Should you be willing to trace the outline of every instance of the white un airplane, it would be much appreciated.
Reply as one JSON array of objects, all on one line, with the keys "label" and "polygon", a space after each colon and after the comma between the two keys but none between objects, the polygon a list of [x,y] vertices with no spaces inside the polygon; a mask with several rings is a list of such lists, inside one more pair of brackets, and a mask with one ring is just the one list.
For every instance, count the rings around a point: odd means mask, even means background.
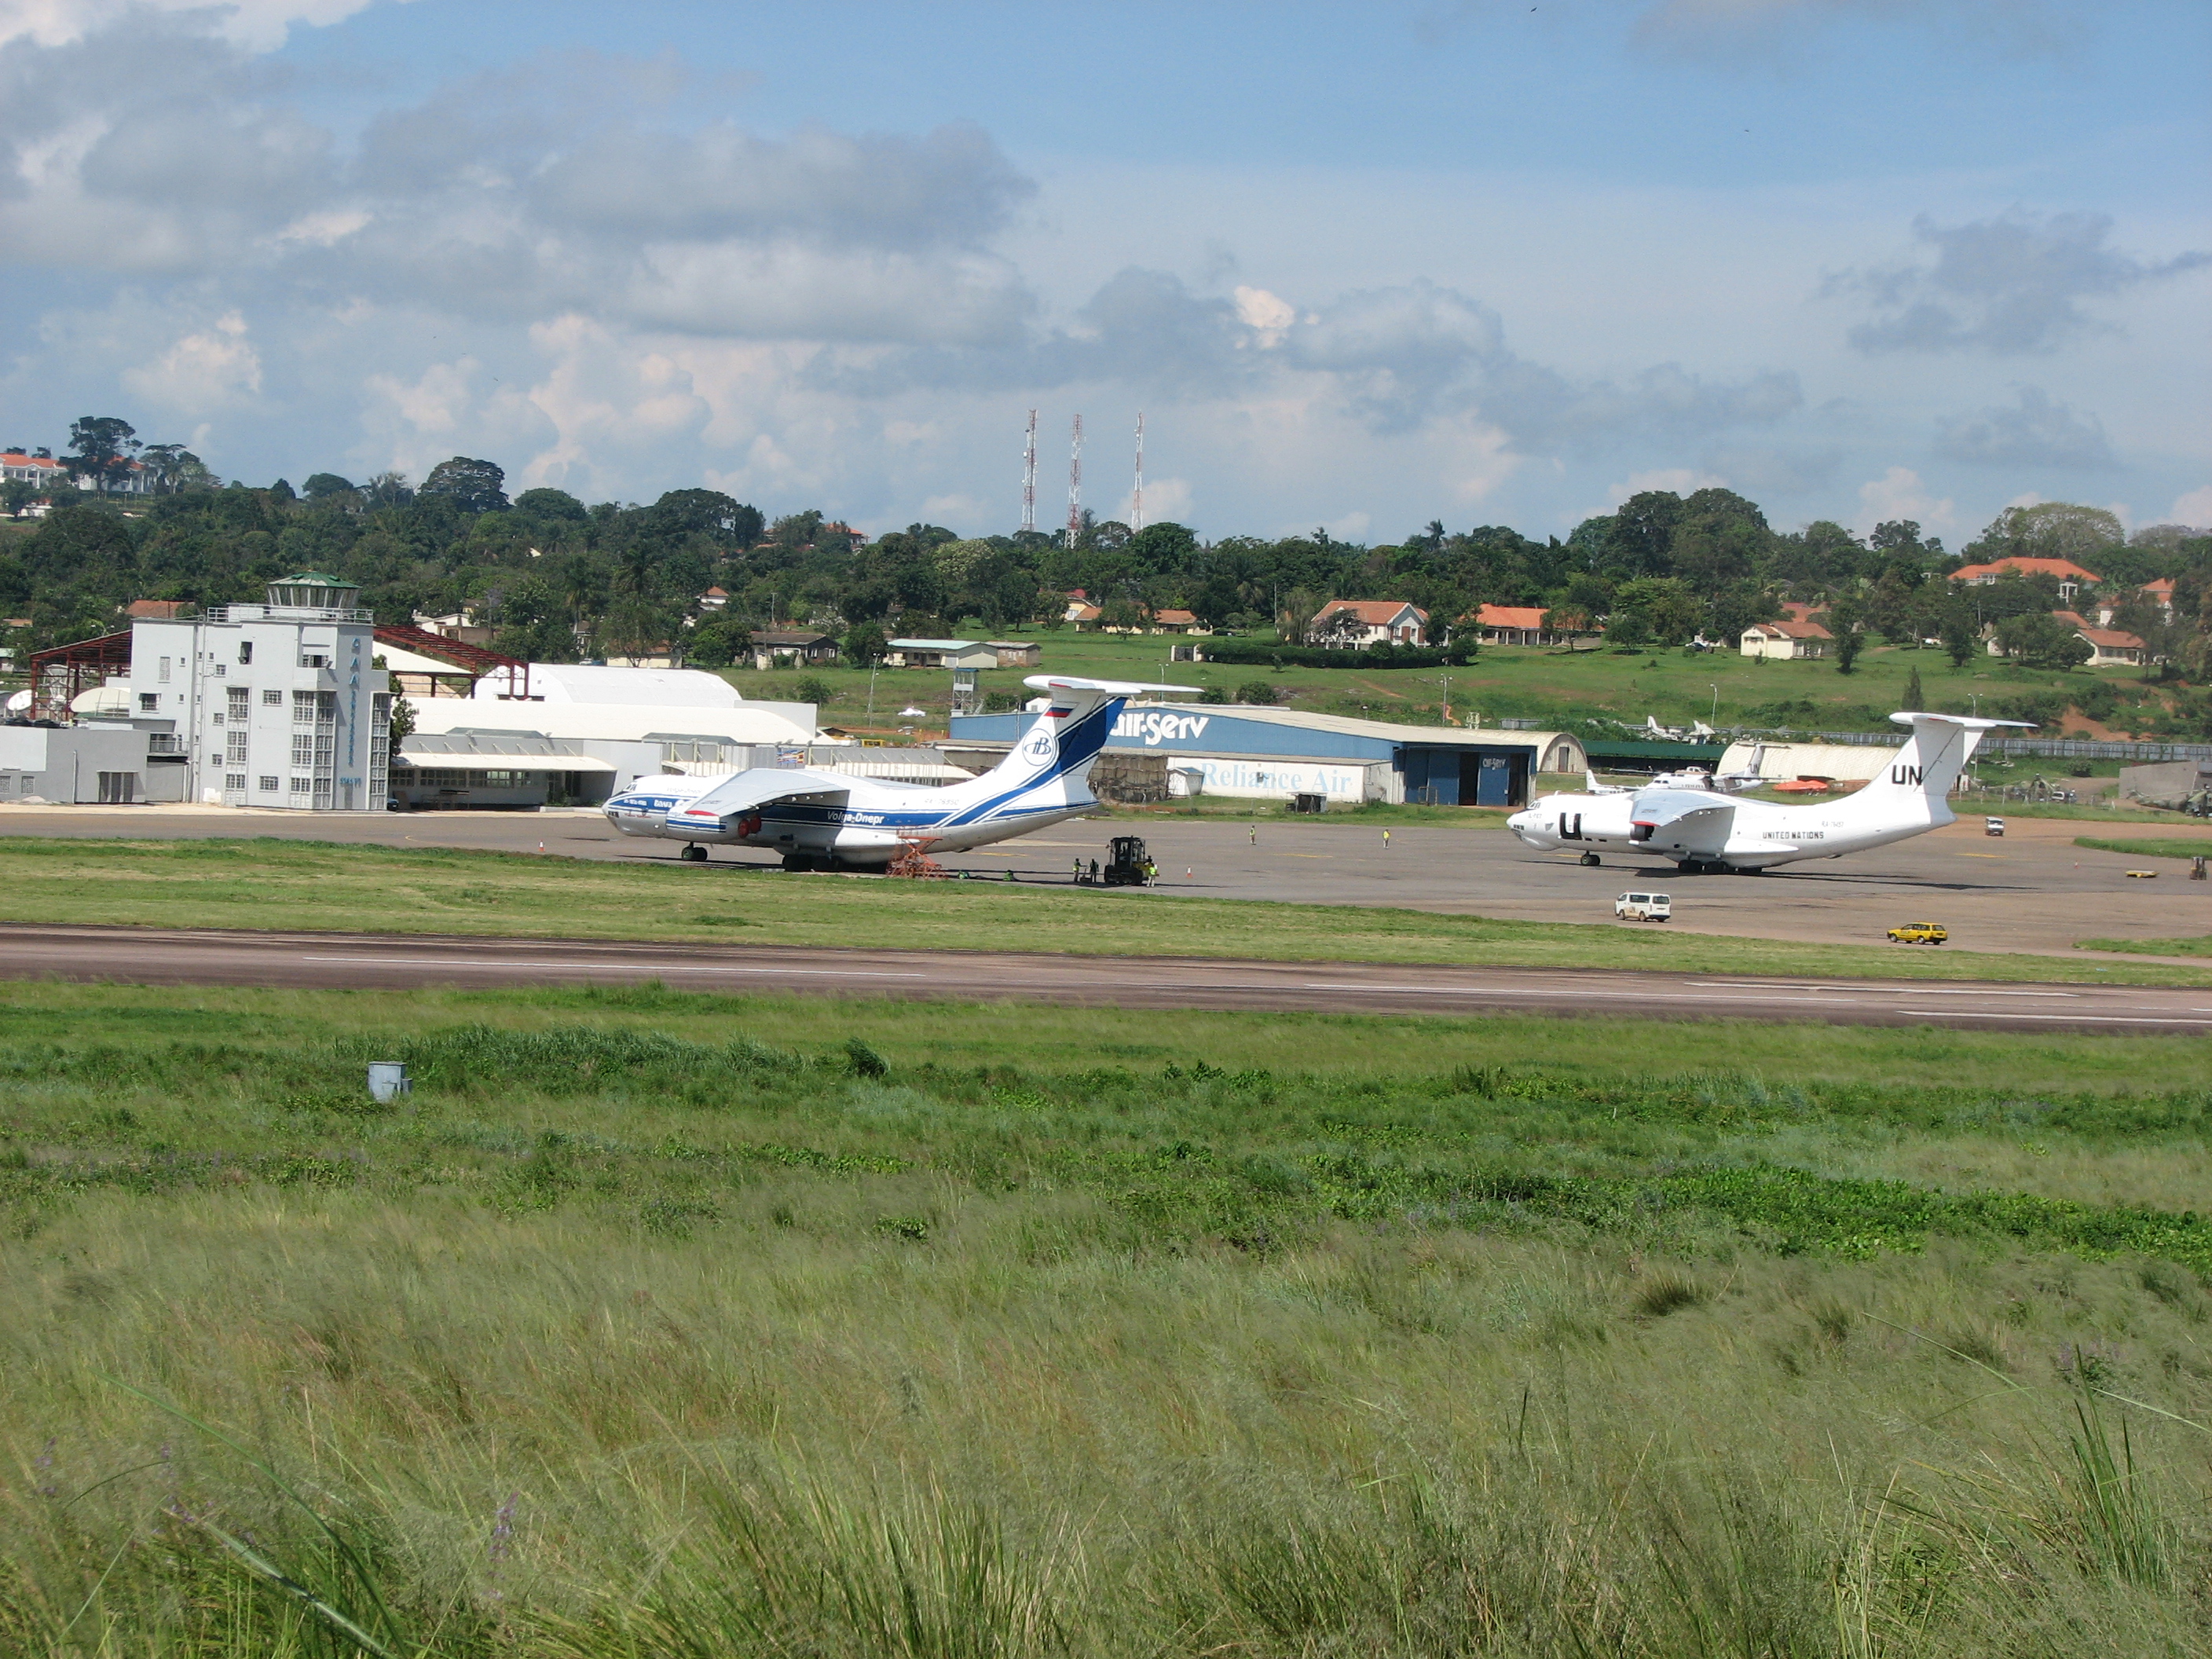
[{"label": "white un airplane", "polygon": [[1024,684],[1044,695],[1036,721],[996,769],[962,784],[939,787],[866,779],[807,769],[752,769],[725,777],[658,776],[644,778],[608,799],[605,815],[624,835],[682,840],[686,860],[704,860],[708,845],[745,845],[781,852],[787,868],[882,868],[907,851],[959,851],[1011,838],[1089,811],[1099,805],[1087,782],[1090,768],[1133,694],[1192,692],[1199,689],[1038,675]]},{"label": "white un airplane", "polygon": [[1890,717],[1913,734],[1883,775],[1834,803],[1787,806],[1743,799],[1710,789],[1650,786],[1632,791],[1547,795],[1507,821],[1519,840],[1540,850],[1579,850],[1583,865],[1599,865],[1601,853],[1665,857],[1687,873],[1753,872],[1800,860],[1835,857],[1905,839],[1955,822],[1947,794],[1986,730],[2026,723],[1919,713],[1897,713]]}]

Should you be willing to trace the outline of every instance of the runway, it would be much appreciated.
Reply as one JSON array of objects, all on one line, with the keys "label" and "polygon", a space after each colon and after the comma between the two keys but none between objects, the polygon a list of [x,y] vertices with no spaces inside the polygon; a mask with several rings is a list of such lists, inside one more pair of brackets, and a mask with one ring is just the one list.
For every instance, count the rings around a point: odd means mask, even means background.
[{"label": "runway", "polygon": [[[2014,818],[2005,839],[1985,839],[1978,817],[1923,836],[1837,860],[1798,863],[1759,878],[1686,876],[1662,860],[1611,860],[1601,869],[1579,868],[1572,854],[1535,853],[1493,824],[1402,826],[1385,842],[1378,828],[1339,820],[1246,823],[1165,817],[1077,821],[944,860],[983,877],[1066,884],[1074,861],[1104,858],[1109,835],[1142,834],[1162,872],[1158,894],[1128,888],[1094,894],[1117,902],[1142,902],[1172,893],[1255,901],[1395,907],[1512,920],[1611,923],[1613,897],[1628,887],[1656,886],[1673,894],[1675,932],[1784,939],[1794,943],[1881,945],[1886,927],[1924,918],[1947,925],[1955,950],[2044,953],[2083,961],[2075,942],[2087,938],[2158,939],[2212,932],[2212,883],[2190,883],[2180,860],[2154,860],[2158,879],[2130,878],[2142,859],[2074,846],[2075,836],[2148,835],[2212,842],[2204,828],[2168,822],[2131,824]],[[0,839],[18,836],[102,839],[275,836],[400,848],[459,848],[642,864],[676,864],[677,843],[618,836],[598,812],[316,814],[198,808],[0,807]],[[700,880],[775,862],[761,853],[718,849],[711,864],[690,867]]]},{"label": "runway", "polygon": [[0,925],[0,977],[303,988],[393,988],[663,983],[673,988],[726,994],[790,994],[911,1000],[1017,1000],[1119,1008],[1439,1015],[1527,1012],[1620,1018],[1718,1018],[2025,1031],[2043,1030],[2197,1036],[2212,1029],[2212,989],[2122,986],[1887,982],[1824,978],[1792,980],[1674,973],[848,949],[757,949],[631,942]]}]

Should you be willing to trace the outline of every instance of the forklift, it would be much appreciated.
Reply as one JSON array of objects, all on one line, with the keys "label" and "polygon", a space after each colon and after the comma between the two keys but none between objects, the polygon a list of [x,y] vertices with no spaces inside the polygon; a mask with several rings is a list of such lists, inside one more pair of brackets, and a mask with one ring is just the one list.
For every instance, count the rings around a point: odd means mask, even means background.
[{"label": "forklift", "polygon": [[1146,844],[1142,838],[1132,836],[1112,838],[1109,842],[1109,857],[1100,878],[1103,885],[1145,885],[1149,862]]}]

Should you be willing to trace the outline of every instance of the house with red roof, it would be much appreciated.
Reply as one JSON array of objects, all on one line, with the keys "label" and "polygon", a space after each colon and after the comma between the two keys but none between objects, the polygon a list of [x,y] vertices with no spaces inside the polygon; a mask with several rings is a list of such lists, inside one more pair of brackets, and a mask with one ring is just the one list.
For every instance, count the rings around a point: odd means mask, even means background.
[{"label": "house with red roof", "polygon": [[2082,587],[2097,586],[2103,579],[2069,559],[2027,556],[2008,556],[1994,562],[1962,567],[1949,573],[1949,580],[1966,586],[1990,586],[2008,574],[2027,575],[2045,574],[2057,578],[2061,597],[2070,600]]},{"label": "house with red roof", "polygon": [[1546,623],[1547,608],[1540,606],[1505,606],[1486,604],[1480,606],[1474,617],[1482,644],[1523,646],[1555,646],[1571,643],[1574,638],[1597,634],[1597,629],[1566,629]]},{"label": "house with red roof", "polygon": [[1328,647],[1358,648],[1382,642],[1417,646],[1424,644],[1428,613],[1403,601],[1333,599],[1312,617],[1305,630],[1308,641]]},{"label": "house with red roof", "polygon": [[1790,659],[1825,657],[1833,637],[1828,629],[1809,620],[1784,619],[1754,624],[1746,629],[1740,638],[1740,653],[1747,657],[1776,659]]}]

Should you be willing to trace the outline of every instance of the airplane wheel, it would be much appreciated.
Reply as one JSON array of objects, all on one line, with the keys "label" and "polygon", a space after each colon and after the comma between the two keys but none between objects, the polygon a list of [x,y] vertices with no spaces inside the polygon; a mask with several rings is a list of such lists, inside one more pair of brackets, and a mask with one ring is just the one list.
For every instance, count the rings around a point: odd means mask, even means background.
[{"label": "airplane wheel", "polygon": [[681,855],[686,861],[704,862],[708,860],[708,852],[704,847],[695,844],[687,844],[682,850]]},{"label": "airplane wheel", "polygon": [[1593,852],[1585,852],[1580,855],[1578,861],[1581,866],[1586,867],[1599,867],[1601,864],[1600,856]]}]

